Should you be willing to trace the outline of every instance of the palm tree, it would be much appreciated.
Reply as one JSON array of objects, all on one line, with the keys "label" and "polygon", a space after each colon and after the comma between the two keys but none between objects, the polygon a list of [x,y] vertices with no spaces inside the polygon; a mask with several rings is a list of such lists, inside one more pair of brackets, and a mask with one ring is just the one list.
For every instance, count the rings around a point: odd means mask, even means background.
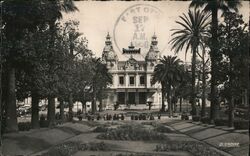
[{"label": "palm tree", "polygon": [[170,56],[164,56],[161,60],[160,58],[160,63],[155,66],[157,67],[155,67],[152,80],[152,84],[154,84],[157,82],[161,83],[162,89],[162,106],[161,111],[165,111],[165,103],[164,105],[165,98],[166,93],[167,95],[168,107],[170,117],[172,114],[172,105],[171,103],[174,92],[177,84],[181,81],[182,73],[182,67],[180,64],[182,61],[175,56],[174,57]]},{"label": "palm tree", "polygon": [[[206,58],[206,49],[205,44],[202,50],[202,54],[198,54],[201,60],[198,59],[197,62],[197,68],[199,80],[199,81],[197,82],[202,81],[201,97],[202,101],[200,117],[202,118],[205,117],[206,113],[205,111],[206,107],[206,103],[207,89],[208,85],[206,79],[207,81],[209,70],[209,63],[210,63],[209,59]],[[199,86],[198,87],[199,89]]]},{"label": "palm tree", "polygon": [[172,49],[175,49],[175,53],[177,53],[183,49],[186,45],[186,49],[185,54],[187,53],[189,49],[191,49],[192,57],[192,70],[191,68],[192,74],[192,87],[191,91],[192,93],[191,97],[192,113],[194,115],[196,115],[196,111],[195,107],[196,99],[195,82],[196,78],[195,74],[196,64],[196,58],[199,46],[203,45],[203,39],[209,36],[209,34],[207,30],[209,25],[209,20],[210,15],[205,13],[204,11],[196,10],[196,9],[193,11],[189,10],[188,15],[184,14],[182,15],[184,16],[180,16],[181,21],[177,21],[175,22],[183,27],[180,29],[173,29],[174,33],[172,35],[173,37],[170,42],[172,45]]},{"label": "palm tree", "polygon": [[229,10],[232,9],[236,11],[238,10],[237,7],[240,6],[240,1],[238,0],[192,0],[190,7],[203,7],[204,11],[211,12],[212,16],[211,31],[212,36],[212,40],[210,49],[211,49],[210,55],[211,61],[211,101],[210,116],[210,120],[213,122],[218,116],[218,100],[216,96],[217,96],[217,86],[216,80],[217,82],[216,73],[216,56],[218,53],[218,32],[217,34],[218,26],[218,11],[220,10],[224,12]]}]

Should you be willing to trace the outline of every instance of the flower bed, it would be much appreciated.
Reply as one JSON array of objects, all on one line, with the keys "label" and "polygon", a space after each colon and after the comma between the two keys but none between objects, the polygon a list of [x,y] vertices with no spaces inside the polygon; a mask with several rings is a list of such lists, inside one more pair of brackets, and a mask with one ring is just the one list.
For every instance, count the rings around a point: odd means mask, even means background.
[{"label": "flower bed", "polygon": [[160,124],[161,125],[157,125],[155,129],[155,131],[163,133],[173,133],[172,129],[170,129],[170,128]]},{"label": "flower bed", "polygon": [[150,125],[154,127],[158,126],[157,125],[157,123],[155,122],[141,122],[142,125]]},{"label": "flower bed", "polygon": [[42,156],[70,156],[77,152],[78,151],[88,151],[86,150],[93,151],[105,151],[110,150],[109,146],[102,142],[98,143],[86,143],[82,144],[79,142],[65,142],[65,143],[55,146],[52,148],[47,152],[41,155]]},{"label": "flower bed", "polygon": [[142,125],[123,125],[115,129],[110,130],[102,134],[98,135],[99,140],[100,139],[117,140],[142,140],[146,141],[151,140],[169,140],[168,137],[163,134],[157,133],[156,131],[152,130],[145,129]]},{"label": "flower bed", "polygon": [[[153,154],[141,153],[120,153],[115,155],[116,156],[159,156],[157,154]],[[163,154],[166,156],[171,156],[173,155]]]},{"label": "flower bed", "polygon": [[216,126],[227,126],[228,124],[228,120],[226,119],[215,119],[214,122]]},{"label": "flower bed", "polygon": [[243,129],[249,129],[249,121],[247,120],[245,120],[241,119],[243,120],[238,120],[234,121],[234,125],[235,129],[240,129],[238,130]]},{"label": "flower bed", "polygon": [[196,122],[200,121],[200,116],[192,116],[192,120]]},{"label": "flower bed", "polygon": [[202,117],[200,121],[205,124],[209,124],[210,122],[210,118],[206,116],[207,117]]},{"label": "flower bed", "polygon": [[20,122],[19,124],[18,122],[18,127],[19,131],[29,131],[32,127],[30,122]]},{"label": "flower bed", "polygon": [[203,143],[199,142],[192,141],[180,142],[173,141],[165,144],[157,145],[155,150],[158,151],[186,151],[191,153],[195,156],[222,156],[224,155],[212,149],[207,145]]},{"label": "flower bed", "polygon": [[93,131],[94,132],[106,132],[111,129],[107,127],[109,126],[107,125],[99,125],[101,126],[97,126]]}]

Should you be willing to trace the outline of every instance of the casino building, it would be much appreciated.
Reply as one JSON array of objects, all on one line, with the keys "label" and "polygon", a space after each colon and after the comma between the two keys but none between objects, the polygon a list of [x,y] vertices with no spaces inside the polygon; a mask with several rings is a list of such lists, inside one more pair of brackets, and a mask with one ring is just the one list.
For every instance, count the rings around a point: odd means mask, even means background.
[{"label": "casino building", "polygon": [[105,90],[106,98],[102,102],[106,109],[110,109],[114,108],[114,104],[119,103],[119,109],[124,109],[128,108],[133,109],[148,109],[147,103],[152,103],[152,109],[157,109],[161,107],[161,88],[160,84],[156,84],[152,85],[151,80],[154,68],[158,62],[160,55],[157,45],[158,44],[157,37],[155,34],[152,37],[151,44],[146,56],[142,56],[140,48],[136,48],[132,43],[126,48],[122,48],[122,54],[115,52],[113,48],[111,38],[109,34],[107,34],[104,48],[102,54],[102,60],[109,70],[109,71],[113,76],[113,83]]}]

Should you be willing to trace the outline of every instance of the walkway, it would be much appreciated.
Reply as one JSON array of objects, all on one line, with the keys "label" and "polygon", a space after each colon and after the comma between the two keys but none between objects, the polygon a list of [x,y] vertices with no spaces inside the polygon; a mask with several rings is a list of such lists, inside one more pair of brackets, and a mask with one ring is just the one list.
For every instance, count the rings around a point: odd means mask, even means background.
[{"label": "walkway", "polygon": [[165,123],[176,130],[193,138],[204,142],[214,147],[222,150],[235,156],[249,156],[249,131],[247,130],[235,130],[222,126],[216,126],[212,125],[202,124],[198,122],[184,121],[178,119],[174,120],[170,121],[172,122]]}]

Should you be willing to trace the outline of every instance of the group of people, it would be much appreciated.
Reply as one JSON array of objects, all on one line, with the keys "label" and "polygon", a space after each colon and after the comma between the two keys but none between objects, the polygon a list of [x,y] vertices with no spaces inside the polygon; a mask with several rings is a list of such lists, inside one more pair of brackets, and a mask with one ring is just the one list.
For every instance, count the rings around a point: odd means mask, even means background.
[{"label": "group of people", "polygon": [[[149,120],[147,119],[151,120],[154,120],[154,115],[153,114],[147,115],[149,114],[140,114],[138,115],[131,115],[131,120]],[[158,114],[157,116],[160,121],[161,118],[161,114]]]},{"label": "group of people", "polygon": [[[88,121],[94,121],[95,119],[97,120],[101,120],[101,119],[109,121],[112,120],[125,120],[125,115],[121,113],[122,114],[107,114],[109,113],[106,114],[102,116],[100,114],[96,115],[86,115]],[[143,114],[135,115],[132,114],[130,118],[132,119],[130,120],[155,120],[155,118],[153,114],[147,114],[141,113]],[[157,117],[159,121],[161,118],[161,114],[158,114]]]},{"label": "group of people", "polygon": [[115,114],[112,116],[111,114],[107,114],[105,115],[104,116],[104,120],[124,120],[125,118],[124,114]]},{"label": "group of people", "polygon": [[[112,115],[110,114],[106,114],[103,116],[102,117],[99,113],[96,117],[96,120],[102,120],[100,119],[107,120],[124,120],[125,118],[124,114],[116,114]],[[88,121],[92,121],[91,120],[93,121],[95,118],[95,116],[93,115],[87,115],[87,116]]]}]

